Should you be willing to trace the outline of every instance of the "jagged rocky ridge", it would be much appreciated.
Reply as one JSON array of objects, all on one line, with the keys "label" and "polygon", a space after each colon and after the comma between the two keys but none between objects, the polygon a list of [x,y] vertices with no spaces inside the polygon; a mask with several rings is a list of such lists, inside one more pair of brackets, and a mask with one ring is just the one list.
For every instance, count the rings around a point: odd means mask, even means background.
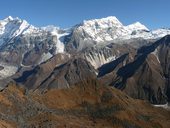
[{"label": "jagged rocky ridge", "polygon": [[[111,77],[113,79],[108,84],[116,87],[124,91],[130,95],[135,98],[146,99],[153,103],[166,103],[169,98],[169,76],[169,54],[169,50],[170,36],[167,36],[151,44],[142,47],[137,50],[133,61],[129,61],[130,57],[129,53],[122,56],[115,61],[109,63],[99,68],[100,73],[108,71],[109,72],[109,76],[103,76],[103,78],[102,78],[105,82],[107,77]],[[115,71],[116,67],[116,66],[120,66],[121,63],[127,63],[123,66],[119,67],[119,69]],[[110,74],[113,72],[115,76]],[[110,66],[109,71],[108,69]]]}]

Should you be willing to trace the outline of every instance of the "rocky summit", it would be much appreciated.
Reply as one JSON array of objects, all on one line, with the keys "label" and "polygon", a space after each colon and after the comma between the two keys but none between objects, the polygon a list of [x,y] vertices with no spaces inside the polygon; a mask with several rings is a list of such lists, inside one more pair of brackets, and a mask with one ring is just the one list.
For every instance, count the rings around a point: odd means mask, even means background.
[{"label": "rocky summit", "polygon": [[55,127],[74,127],[80,128],[84,127],[91,128],[89,127],[104,128],[102,127],[112,128],[169,128],[170,124],[170,115],[168,103],[170,99],[170,29],[162,29],[150,30],[144,25],[138,22],[128,25],[123,25],[116,17],[112,16],[100,19],[87,20],[77,24],[68,29],[63,29],[54,26],[36,27],[17,17],[15,18],[10,16],[0,21],[0,102],[0,127],[9,128],[17,127],[22,128]]}]

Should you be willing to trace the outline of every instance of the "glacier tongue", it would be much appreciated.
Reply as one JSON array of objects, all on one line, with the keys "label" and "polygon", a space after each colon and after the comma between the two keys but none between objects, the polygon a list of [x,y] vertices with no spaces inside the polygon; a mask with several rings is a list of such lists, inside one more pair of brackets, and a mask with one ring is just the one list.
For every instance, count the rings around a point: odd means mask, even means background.
[{"label": "glacier tongue", "polygon": [[56,27],[52,25],[46,27],[42,27],[42,29],[49,32],[54,36],[56,36],[57,39],[56,44],[56,53],[64,53],[65,48],[64,41],[64,37],[70,34],[70,31],[64,30],[62,30],[58,27]]}]

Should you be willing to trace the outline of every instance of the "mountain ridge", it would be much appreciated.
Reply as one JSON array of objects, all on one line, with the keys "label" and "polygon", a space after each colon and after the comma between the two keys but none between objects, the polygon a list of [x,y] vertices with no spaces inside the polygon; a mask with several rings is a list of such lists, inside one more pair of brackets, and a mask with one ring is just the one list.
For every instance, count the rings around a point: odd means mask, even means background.
[{"label": "mountain ridge", "polygon": [[124,26],[115,16],[104,18],[85,21],[69,29],[61,29],[55,26],[39,27],[35,27],[31,25],[26,21],[16,18],[9,17],[0,21],[0,40],[2,45],[0,45],[0,127],[19,127],[23,128],[38,127],[92,127],[101,128],[105,127],[112,128],[140,128],[144,127],[149,128],[154,127],[165,128],[169,128],[170,122],[169,106],[170,96],[170,29],[160,29],[152,31],[139,22],[126,26]]},{"label": "mountain ridge", "polygon": [[[139,22],[126,26],[124,26],[116,17],[112,16],[106,18],[90,20],[84,22],[66,30],[53,26],[49,26],[41,28],[31,27],[26,21],[16,18],[9,17],[0,21],[2,24],[0,28],[7,28],[7,30],[11,30],[9,36],[5,39],[0,35],[4,41],[4,45],[0,46],[0,57],[2,69],[0,70],[1,80],[13,78],[15,80],[20,79],[24,79],[21,83],[25,84],[26,87],[35,89],[37,86],[50,88],[56,85],[61,88],[69,87],[87,77],[88,79],[88,74],[92,74],[95,78],[105,82],[104,84],[114,86],[120,89],[125,89],[129,95],[135,98],[145,98],[153,103],[164,103],[167,101],[165,88],[169,89],[164,79],[164,73],[169,75],[167,70],[168,63],[166,59],[161,60],[159,56],[162,51],[162,57],[169,57],[159,48],[152,50],[153,54],[148,53],[145,58],[144,54],[137,51],[142,47],[146,45],[145,51],[149,49],[146,47],[153,44],[158,40],[165,35],[169,35],[170,29],[160,29],[156,31],[151,31]],[[152,88],[150,84],[154,84],[155,79],[160,80],[163,85],[158,85]],[[143,88],[145,84],[154,90],[149,91]],[[146,80],[149,78],[150,82],[141,83],[142,79]],[[135,89],[139,89],[136,93],[132,93],[131,89]],[[160,47],[168,52],[169,48],[167,44],[166,48]],[[152,93],[153,98],[147,95]],[[79,65],[84,65],[85,70]],[[145,78],[145,74],[150,77]],[[105,79],[110,79],[106,83]],[[130,82],[134,87],[130,87]],[[137,88],[140,84],[142,88]],[[167,96],[169,95],[169,91],[167,91]],[[5,31],[7,35],[9,31]],[[144,55],[140,58],[140,54]],[[139,74],[135,74],[137,70]],[[131,69],[130,72],[126,69]],[[108,75],[113,73],[113,76]],[[49,61],[56,59],[56,61]],[[154,75],[152,77],[148,74]],[[149,65],[155,65],[152,67]],[[44,69],[48,67],[48,70]],[[4,72],[8,72],[5,75]],[[42,73],[47,75],[41,75]],[[25,79],[25,73],[27,77]],[[56,56],[60,57],[57,59]],[[136,70],[132,69],[136,68]]]}]

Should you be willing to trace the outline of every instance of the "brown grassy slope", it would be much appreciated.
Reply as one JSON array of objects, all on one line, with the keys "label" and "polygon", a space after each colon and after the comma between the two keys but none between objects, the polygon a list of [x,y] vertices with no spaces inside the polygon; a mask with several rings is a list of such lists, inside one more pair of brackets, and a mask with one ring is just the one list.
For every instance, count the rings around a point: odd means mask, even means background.
[{"label": "brown grassy slope", "polygon": [[30,128],[39,127],[44,127],[42,128],[51,127],[59,127],[88,128],[93,128],[91,127],[102,128],[104,127],[111,128],[169,128],[170,124],[170,112],[160,108],[155,108],[148,103],[140,100],[135,100],[129,97],[122,92],[114,88],[102,86],[94,81],[86,81],[86,83],[81,83],[71,88],[67,89],[61,89],[59,90],[55,89],[49,90],[45,92],[39,92],[39,90],[32,92],[27,92],[23,89],[14,85],[10,85],[0,93],[0,127],[22,127]]}]

